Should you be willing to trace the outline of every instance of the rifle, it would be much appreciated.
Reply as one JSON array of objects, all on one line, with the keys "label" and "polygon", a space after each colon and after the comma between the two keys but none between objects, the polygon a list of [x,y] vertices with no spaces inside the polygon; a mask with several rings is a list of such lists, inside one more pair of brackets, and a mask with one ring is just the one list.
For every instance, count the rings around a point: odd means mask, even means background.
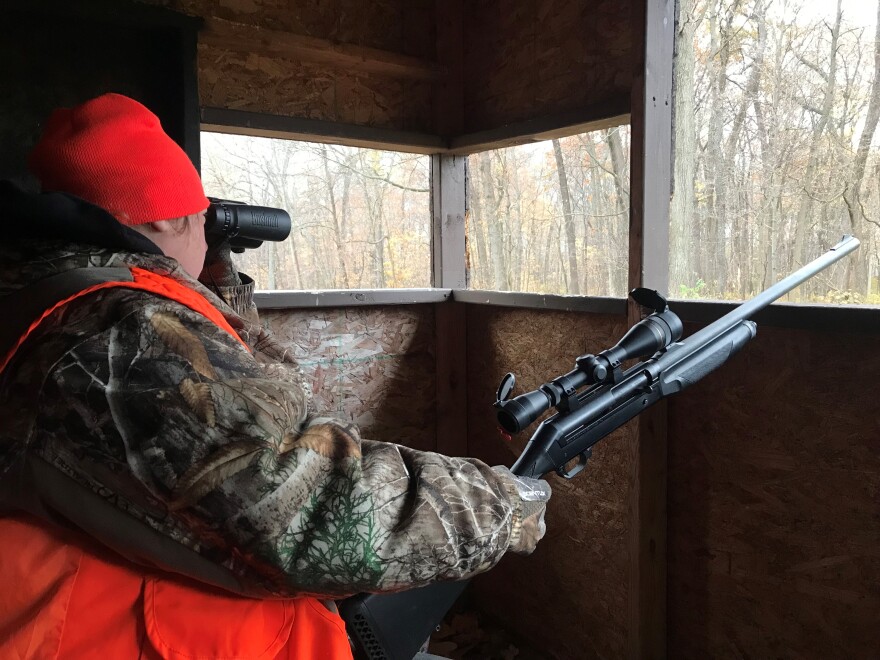
[{"label": "rifle", "polygon": [[[756,335],[756,324],[749,319],[763,308],[858,248],[859,240],[851,236],[846,236],[825,254],[682,341],[683,323],[657,291],[637,287],[629,294],[635,302],[653,312],[630,328],[616,345],[595,355],[589,354],[578,357],[573,370],[517,397],[509,398],[516,382],[512,372],[502,378],[495,404],[499,424],[509,433],[519,433],[552,407],[557,413],[541,422],[511,469],[515,475],[538,478],[552,471],[569,480],[583,470],[596,443],[664,397],[680,392],[718,368]],[[341,601],[340,606],[358,660],[411,660],[467,586],[466,581],[442,583],[392,594],[363,594]],[[634,359],[643,360],[625,370],[623,363]]]}]

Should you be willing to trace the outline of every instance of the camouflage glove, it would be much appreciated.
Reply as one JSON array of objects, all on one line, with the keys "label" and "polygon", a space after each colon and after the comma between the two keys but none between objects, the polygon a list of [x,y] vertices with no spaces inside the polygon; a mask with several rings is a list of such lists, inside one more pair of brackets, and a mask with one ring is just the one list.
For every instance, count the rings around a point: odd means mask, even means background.
[{"label": "camouflage glove", "polygon": [[213,290],[237,286],[241,284],[238,271],[232,261],[229,240],[224,240],[208,249],[202,271],[198,278],[201,283]]},{"label": "camouflage glove", "polygon": [[546,507],[552,493],[549,483],[541,479],[516,476],[506,467],[495,465],[492,469],[504,477],[512,483],[521,502],[522,518],[521,526],[518,534],[514,531],[509,550],[518,554],[531,554],[546,531],[545,517]]},{"label": "camouflage glove", "polygon": [[252,278],[238,271],[232,260],[230,245],[227,239],[208,249],[202,271],[198,278],[200,282],[212,291],[228,304],[238,315],[254,323],[259,323],[259,319],[253,299],[255,284]]}]

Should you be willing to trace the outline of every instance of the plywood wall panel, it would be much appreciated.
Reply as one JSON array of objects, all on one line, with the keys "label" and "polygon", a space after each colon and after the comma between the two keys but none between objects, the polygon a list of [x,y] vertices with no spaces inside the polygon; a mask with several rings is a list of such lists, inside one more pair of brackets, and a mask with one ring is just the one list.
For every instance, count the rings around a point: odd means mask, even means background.
[{"label": "plywood wall panel", "polygon": [[334,78],[329,71],[309,70],[301,66],[294,66],[274,58],[251,54],[244,54],[220,49],[199,47],[200,73],[200,103],[206,106],[293,116],[314,119],[330,120],[336,116],[336,86]]},{"label": "plywood wall panel", "polygon": [[[225,47],[220,43],[200,41],[198,52],[200,104],[205,106],[410,131],[431,132],[433,124],[434,84],[429,81],[413,80],[391,74],[366,73],[341,65],[332,66],[281,55],[260,47],[258,39],[247,40],[236,47]],[[436,37],[433,0],[379,0],[367,3],[352,0],[294,3],[278,0],[148,0],[205,20],[220,19],[232,25],[271,30],[274,39],[290,35],[325,40],[329,43],[376,49],[390,54],[419,58],[429,64],[436,61]]]},{"label": "plywood wall panel", "polygon": [[[634,430],[626,426],[599,444],[586,470],[575,480],[550,479],[554,492],[547,515],[548,534],[531,557],[506,557],[497,568],[474,581],[475,598],[481,610],[547,653],[547,657],[567,658],[624,657],[626,650],[627,593],[629,573],[627,504],[633,461],[625,436]],[[572,369],[576,356],[610,347],[625,330],[623,317],[471,306],[468,310],[468,436],[470,452],[492,464],[512,464],[530,434],[521,433],[510,443],[501,438],[491,405],[503,373],[515,371],[520,394]]]},{"label": "plywood wall panel", "polygon": [[[280,0],[144,0],[207,20],[218,20],[271,32],[273,42],[286,35],[318,39],[334,44],[374,49],[390,54],[415,58],[429,69],[420,81],[417,63],[413,75],[365,75],[356,68],[317,66],[302,58],[261,51],[258,38],[244,38],[238,48],[214,42],[199,45],[199,77],[202,105],[427,133],[443,131],[433,109],[441,95],[450,93],[444,85],[450,72],[436,63],[449,61],[448,54],[438,53],[438,0],[382,0],[366,3],[355,0],[329,0],[292,3]],[[456,99],[460,95],[465,121],[460,130],[465,133],[497,128],[508,123],[573,112],[629,94],[632,80],[632,38],[630,3],[623,0],[526,0],[514,3],[479,0],[463,4],[461,43],[444,46],[463,52],[464,76],[460,86],[456,78]]]},{"label": "plywood wall panel", "polygon": [[586,3],[575,0],[530,0],[514,3],[501,3],[488,0],[478,0],[467,4],[465,12],[465,56],[467,71],[464,86],[466,132],[484,130],[508,123],[573,111],[630,92],[632,81],[632,33],[629,2],[618,0],[602,0]]},{"label": "plywood wall panel", "polygon": [[255,54],[247,55],[215,48],[200,47],[200,98],[203,105],[222,108],[405,130],[426,130],[432,114],[430,102],[431,85],[427,83],[384,79],[377,76],[340,76],[336,71],[312,65],[298,64]]},{"label": "plywood wall panel", "polygon": [[880,652],[880,407],[877,384],[880,373],[880,337],[759,328],[758,337],[726,366],[669,404],[668,612],[669,650],[674,657],[875,658]]},{"label": "plywood wall panel", "polygon": [[312,384],[317,409],[355,422],[360,428],[363,437],[403,444],[420,449],[431,450],[435,449],[436,415],[435,359],[433,353],[434,318],[432,306],[396,306],[385,308],[348,308],[308,310],[263,311],[260,316],[281,341],[292,347],[308,381]]},{"label": "plywood wall panel", "polygon": [[310,0],[306,2],[282,0],[154,0],[153,4],[162,4],[174,10],[193,15],[219,18],[297,34],[364,46],[420,57],[434,58],[435,44],[433,28],[434,0],[373,0],[367,3],[356,0]]}]

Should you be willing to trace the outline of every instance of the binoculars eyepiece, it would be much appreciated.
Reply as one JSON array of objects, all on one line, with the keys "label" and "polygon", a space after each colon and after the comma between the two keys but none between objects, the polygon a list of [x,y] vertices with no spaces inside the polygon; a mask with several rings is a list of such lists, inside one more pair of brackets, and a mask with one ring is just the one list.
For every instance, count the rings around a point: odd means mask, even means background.
[{"label": "binoculars eyepiece", "polygon": [[287,238],[291,230],[291,217],[285,210],[269,207],[249,205],[234,201],[215,198],[208,198],[211,203],[206,213],[205,232],[208,244],[213,246],[228,238],[232,252],[240,253],[247,249],[257,248],[265,241],[279,242]]}]

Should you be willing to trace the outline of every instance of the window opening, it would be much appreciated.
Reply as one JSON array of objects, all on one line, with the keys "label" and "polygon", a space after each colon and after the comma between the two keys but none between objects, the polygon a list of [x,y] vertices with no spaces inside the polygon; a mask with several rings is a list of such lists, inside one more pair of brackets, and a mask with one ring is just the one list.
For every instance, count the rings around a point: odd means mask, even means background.
[{"label": "window opening", "polygon": [[853,233],[862,241],[859,251],[794,291],[785,299],[791,302],[880,304],[880,149],[876,128],[880,111],[880,45],[877,38],[878,0],[680,0],[675,79],[675,193],[672,200],[670,234],[670,295],[679,298],[743,300],[749,298],[834,245],[844,234]]},{"label": "window opening", "polygon": [[431,227],[429,175],[430,157],[406,153],[290,140],[203,132],[201,136],[203,182],[209,196],[287,209],[292,219],[291,237],[280,243],[263,242],[262,247],[233,256],[238,268],[255,279],[258,290],[284,290],[418,288],[431,286]]},{"label": "window opening", "polygon": [[468,288],[505,291],[621,297],[626,296],[629,220],[630,131],[626,125],[536,143],[482,152],[468,156],[467,208]]}]

